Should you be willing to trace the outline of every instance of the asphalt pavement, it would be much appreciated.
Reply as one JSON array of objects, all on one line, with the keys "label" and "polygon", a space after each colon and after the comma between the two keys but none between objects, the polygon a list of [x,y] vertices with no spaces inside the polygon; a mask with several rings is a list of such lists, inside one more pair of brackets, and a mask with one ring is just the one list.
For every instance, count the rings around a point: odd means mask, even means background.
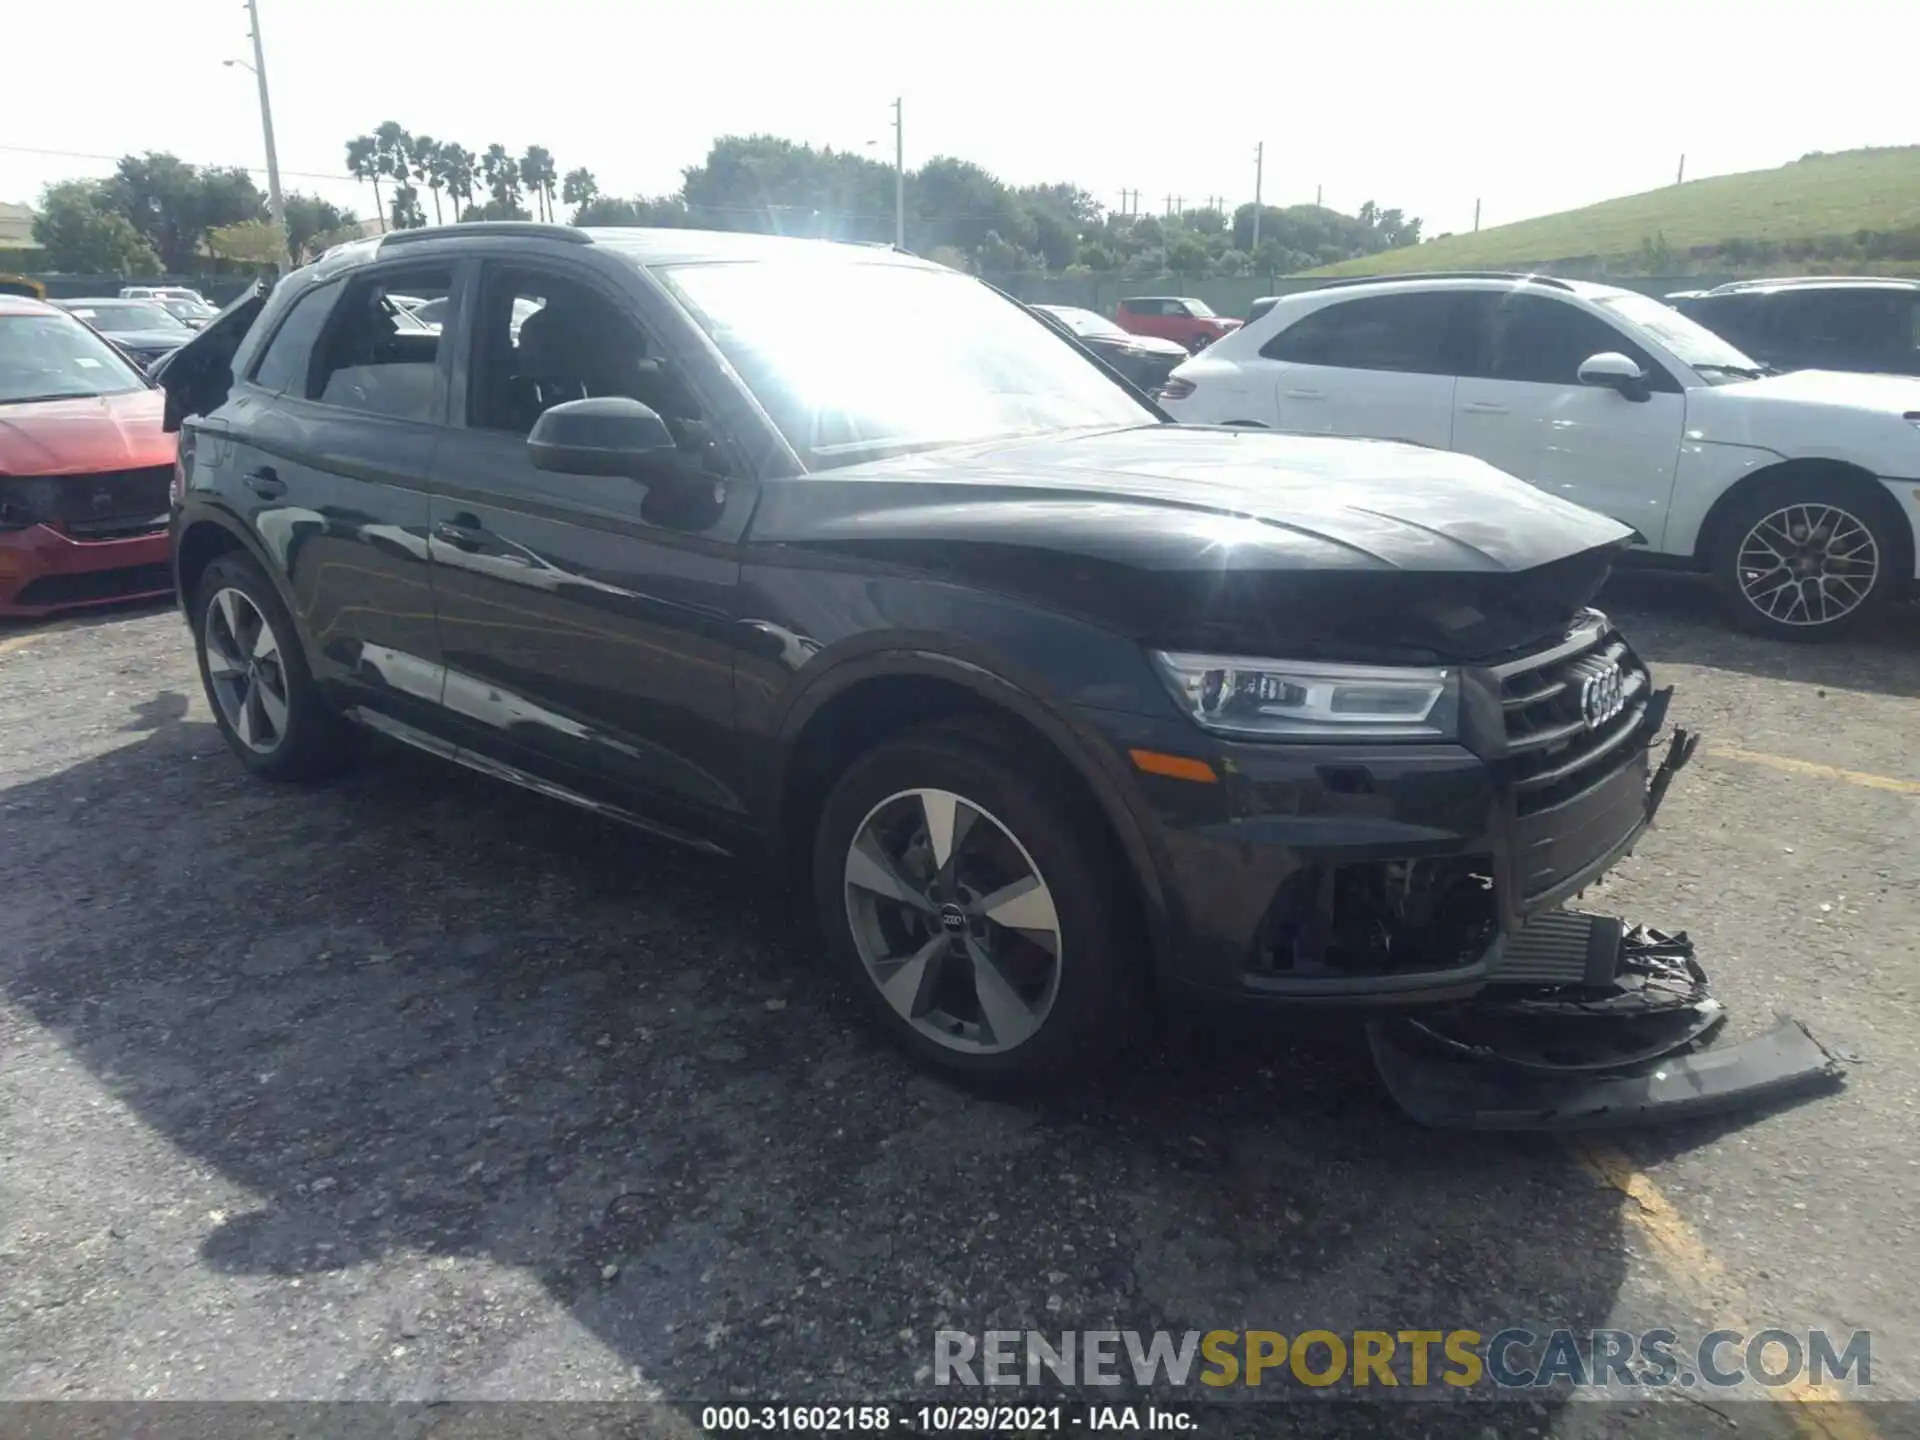
[{"label": "asphalt pavement", "polygon": [[[539,1400],[712,1402],[929,1396],[935,1330],[1623,1328],[1872,1331],[1873,1390],[1809,1432],[1806,1406],[1670,1391],[1607,1407],[1563,1399],[1404,1406],[1393,1425],[1429,1435],[1915,1434],[1920,1380],[1920,614],[1902,613],[1857,642],[1793,648],[1727,634],[1692,580],[1628,575],[1605,601],[1678,695],[1673,718],[1708,736],[1641,851],[1583,903],[1692,935],[1740,1034],[1792,1012],[1856,1061],[1845,1091],[1759,1115],[1580,1142],[1431,1133],[1402,1118],[1378,1087],[1355,1033],[1172,1029],[1096,1093],[1030,1105],[983,1100],[921,1073],[872,1035],[822,971],[805,917],[733,870],[430,760],[382,751],[322,788],[276,787],[249,779],[221,747],[176,614],[152,608],[0,633],[0,1400]],[[1376,1434],[1374,1412],[1335,1403],[1247,1409],[1241,1430]]]}]

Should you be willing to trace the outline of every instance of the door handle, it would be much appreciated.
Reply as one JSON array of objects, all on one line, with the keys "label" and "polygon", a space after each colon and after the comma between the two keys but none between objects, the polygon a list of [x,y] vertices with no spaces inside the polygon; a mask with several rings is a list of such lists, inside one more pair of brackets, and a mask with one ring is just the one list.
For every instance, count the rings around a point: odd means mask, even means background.
[{"label": "door handle", "polygon": [[1324,392],[1316,390],[1300,389],[1291,389],[1284,392],[1285,398],[1301,400],[1315,400],[1325,398]]},{"label": "door handle", "polygon": [[484,530],[447,521],[438,521],[432,527],[432,537],[461,550],[471,552],[482,549],[488,542],[488,536]]},{"label": "door handle", "polygon": [[272,466],[262,466],[246,473],[243,477],[243,481],[249,490],[259,497],[268,499],[277,498],[285,494],[287,489],[286,483],[279,478]]},{"label": "door handle", "polygon": [[1463,406],[1464,412],[1472,414],[1497,415],[1505,415],[1510,413],[1509,407],[1490,402],[1468,402]]}]

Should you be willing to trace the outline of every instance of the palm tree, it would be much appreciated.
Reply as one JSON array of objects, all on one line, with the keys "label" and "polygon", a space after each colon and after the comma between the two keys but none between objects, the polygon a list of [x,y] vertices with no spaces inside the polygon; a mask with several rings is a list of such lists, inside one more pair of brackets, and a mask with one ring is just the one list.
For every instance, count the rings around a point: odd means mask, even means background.
[{"label": "palm tree", "polygon": [[541,218],[550,221],[552,217],[553,184],[557,177],[557,169],[552,155],[544,146],[531,145],[519,162],[520,177],[536,197]]},{"label": "palm tree", "polygon": [[562,183],[561,197],[565,203],[576,207],[576,213],[598,195],[597,181],[590,171],[582,167],[567,173]]},{"label": "palm tree", "polygon": [[456,143],[447,142],[438,146],[436,159],[445,185],[454,204],[454,221],[460,221],[462,208],[471,204],[475,177],[475,158],[471,151]]},{"label": "palm tree", "polygon": [[381,173],[393,179],[397,186],[406,184],[410,168],[409,154],[411,138],[407,131],[395,121],[390,120],[377,125],[374,135],[377,162]]},{"label": "palm tree", "polygon": [[414,180],[425,183],[431,192],[435,225],[443,223],[439,194],[444,181],[439,162],[440,144],[429,135],[412,136],[411,151],[411,175]]},{"label": "palm tree", "polygon": [[382,173],[378,158],[378,141],[374,135],[362,135],[349,141],[346,148],[346,162],[350,173],[357,179],[371,183],[376,197],[376,216],[385,214],[380,188],[380,177]]},{"label": "palm tree", "polygon": [[515,161],[502,144],[495,143],[488,146],[480,161],[480,167],[493,202],[502,212],[509,212],[518,206],[521,193],[519,170]]}]

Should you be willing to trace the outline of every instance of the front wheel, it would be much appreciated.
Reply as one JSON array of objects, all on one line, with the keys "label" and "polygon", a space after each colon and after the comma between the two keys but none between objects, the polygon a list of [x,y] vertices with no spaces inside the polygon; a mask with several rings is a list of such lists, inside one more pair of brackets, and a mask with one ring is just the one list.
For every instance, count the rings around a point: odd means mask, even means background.
[{"label": "front wheel", "polygon": [[1735,624],[1754,633],[1791,641],[1826,640],[1848,631],[1890,602],[1898,581],[1896,568],[1904,552],[1887,505],[1867,493],[1810,478],[1770,485],[1740,499],[1718,528],[1709,564],[1723,607]]},{"label": "front wheel", "polygon": [[1078,1078],[1096,1069],[1137,1033],[1142,966],[1128,876],[1105,840],[1103,823],[1053,770],[990,732],[955,726],[932,727],[889,742],[857,761],[833,788],[816,832],[814,894],[826,941],[849,981],[893,1039],[925,1061],[962,1078],[1011,1082]]},{"label": "front wheel", "polygon": [[273,779],[306,779],[335,769],[345,756],[344,726],[320,698],[291,618],[268,577],[250,558],[232,553],[213,561],[200,581],[194,597],[193,631],[204,688],[217,724],[233,753],[254,773]]}]

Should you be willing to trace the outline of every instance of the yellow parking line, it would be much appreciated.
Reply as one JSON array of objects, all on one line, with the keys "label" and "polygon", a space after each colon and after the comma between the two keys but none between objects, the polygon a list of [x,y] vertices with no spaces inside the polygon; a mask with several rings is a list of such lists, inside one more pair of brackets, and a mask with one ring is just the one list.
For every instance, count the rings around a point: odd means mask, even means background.
[{"label": "yellow parking line", "polygon": [[[1658,1187],[1617,1147],[1590,1140],[1579,1140],[1572,1147],[1581,1164],[1600,1181],[1621,1192],[1626,1200],[1625,1214],[1645,1236],[1671,1271],[1718,1299],[1732,1303],[1719,1305],[1719,1326],[1745,1332],[1752,1328],[1734,1311],[1749,1307],[1740,1285]],[[1815,1384],[1802,1377],[1785,1386],[1767,1389],[1767,1397],[1791,1405],[1789,1416],[1797,1431],[1810,1440],[1877,1440],[1878,1433],[1863,1409],[1830,1385]]]},{"label": "yellow parking line", "polygon": [[1920,782],[1858,771],[1761,752],[1757,752],[1729,746],[1709,745],[1705,753],[1711,757],[1753,764],[1787,773],[1822,779],[1833,780],[1896,793],[1920,795]]},{"label": "yellow parking line", "polygon": [[42,630],[8,636],[0,637],[0,655],[11,653],[21,649],[44,637],[50,631]]}]

